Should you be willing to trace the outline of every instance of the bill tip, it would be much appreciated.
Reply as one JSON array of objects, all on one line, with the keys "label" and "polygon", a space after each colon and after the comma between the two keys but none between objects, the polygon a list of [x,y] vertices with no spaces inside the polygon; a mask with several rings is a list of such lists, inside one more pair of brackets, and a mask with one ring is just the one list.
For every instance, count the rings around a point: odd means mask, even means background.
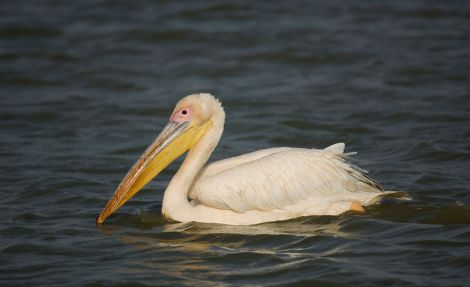
[{"label": "bill tip", "polygon": [[96,223],[97,225],[101,225],[104,221],[99,215],[96,219]]}]

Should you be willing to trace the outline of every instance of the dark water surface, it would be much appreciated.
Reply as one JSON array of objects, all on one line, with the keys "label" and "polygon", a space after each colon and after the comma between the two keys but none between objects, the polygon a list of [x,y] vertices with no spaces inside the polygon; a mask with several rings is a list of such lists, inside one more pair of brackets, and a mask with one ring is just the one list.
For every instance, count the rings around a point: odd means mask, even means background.
[{"label": "dark water surface", "polygon": [[[0,286],[123,286],[188,285],[193,286],[250,285],[341,286],[470,286],[470,3],[466,1],[310,1],[259,2],[249,1],[217,2],[176,1],[1,1],[0,7]],[[357,162],[389,190],[407,190],[414,200],[407,202],[388,200],[382,205],[368,207],[366,213],[302,218],[283,222],[244,227],[168,222],[160,216],[162,192],[179,165],[175,163],[100,228],[93,222],[130,166],[163,127],[176,101],[184,95],[200,91],[211,92],[223,101],[227,115],[226,131],[211,160],[274,146],[323,147],[344,140],[348,151],[358,151]]]}]

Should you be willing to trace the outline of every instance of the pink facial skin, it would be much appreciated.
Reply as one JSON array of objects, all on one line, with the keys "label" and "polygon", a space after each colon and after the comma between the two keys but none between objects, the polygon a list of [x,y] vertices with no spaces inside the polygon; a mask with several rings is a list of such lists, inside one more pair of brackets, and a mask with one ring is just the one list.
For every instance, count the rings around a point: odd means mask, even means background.
[{"label": "pink facial skin", "polygon": [[170,117],[170,121],[172,121],[180,123],[188,121],[192,120],[191,119],[192,114],[192,110],[188,107],[189,108],[182,108],[174,112]]}]

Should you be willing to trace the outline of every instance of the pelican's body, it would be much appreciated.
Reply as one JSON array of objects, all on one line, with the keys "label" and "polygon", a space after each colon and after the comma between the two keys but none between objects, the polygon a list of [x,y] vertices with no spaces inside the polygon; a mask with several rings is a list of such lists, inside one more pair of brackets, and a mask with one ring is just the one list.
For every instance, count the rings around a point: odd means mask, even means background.
[{"label": "pelican's body", "polygon": [[363,205],[369,205],[376,202],[385,194],[379,184],[365,175],[363,170],[349,164],[346,160],[348,154],[343,154],[344,144],[339,143],[322,150],[283,147],[266,149],[219,161],[205,165],[221,137],[223,130],[225,114],[218,100],[208,94],[198,94],[185,97],[177,105],[170,118],[169,124],[128,173],[114,195],[96,221],[101,223],[154,177],[173,160],[188,150],[188,154],[182,165],[170,182],[163,199],[162,212],[164,216],[183,223],[190,221],[239,225],[247,225],[311,215],[336,215],[352,209],[361,210]]}]

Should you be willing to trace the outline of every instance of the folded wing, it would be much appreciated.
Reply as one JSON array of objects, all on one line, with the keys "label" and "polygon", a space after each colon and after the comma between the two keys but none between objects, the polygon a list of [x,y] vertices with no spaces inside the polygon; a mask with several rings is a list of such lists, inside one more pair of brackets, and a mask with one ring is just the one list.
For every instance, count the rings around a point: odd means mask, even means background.
[{"label": "folded wing", "polygon": [[259,210],[263,211],[285,209],[306,200],[312,200],[316,197],[320,198],[331,197],[339,199],[348,197],[349,193],[364,192],[382,193],[381,186],[365,175],[365,171],[361,170],[350,164],[346,160],[348,154],[343,154],[344,144],[336,144],[323,150],[313,149],[281,148],[263,150],[240,157],[236,157],[211,164],[203,171],[191,190],[189,196],[197,203],[219,209],[232,210],[241,213],[251,210]]}]

